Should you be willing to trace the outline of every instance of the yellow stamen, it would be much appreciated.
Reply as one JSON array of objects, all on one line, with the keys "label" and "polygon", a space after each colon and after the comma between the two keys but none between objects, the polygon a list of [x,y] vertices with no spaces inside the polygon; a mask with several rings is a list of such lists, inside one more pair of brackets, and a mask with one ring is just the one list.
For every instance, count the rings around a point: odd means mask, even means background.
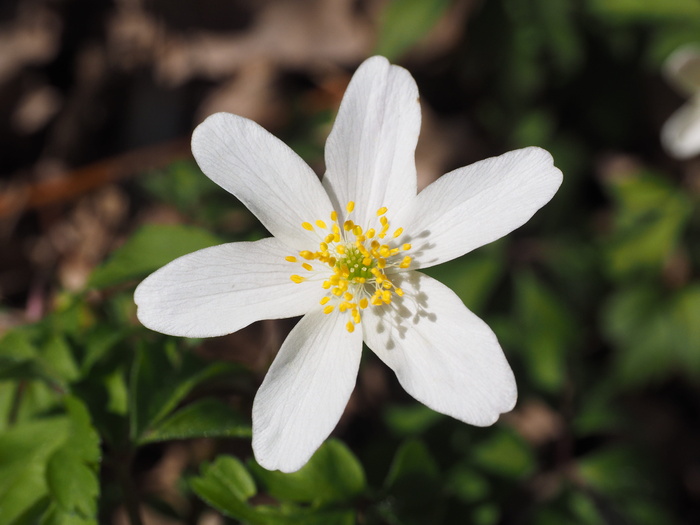
[{"label": "yellow stamen", "polygon": [[388,208],[386,207],[382,207],[378,209],[376,213],[377,216],[381,216],[385,214],[388,210]]},{"label": "yellow stamen", "polygon": [[297,284],[302,282],[306,280],[302,277],[298,275],[291,275],[290,278],[293,282],[297,283]]},{"label": "yellow stamen", "polygon": [[297,258],[293,256],[288,256],[284,258],[286,259],[285,260],[292,263],[297,262]]},{"label": "yellow stamen", "polygon": [[323,305],[327,304],[330,300],[330,297],[326,296],[320,300],[320,304]]},{"label": "yellow stamen", "polygon": [[302,267],[308,271],[311,271],[313,268],[310,264],[306,263],[304,263],[303,262]]},{"label": "yellow stamen", "polygon": [[325,222],[319,219],[319,220],[316,221],[316,224],[319,228],[326,229],[327,227]]},{"label": "yellow stamen", "polygon": [[350,213],[354,210],[355,206],[355,202],[353,201],[349,201],[346,206],[346,209],[348,213]]},{"label": "yellow stamen", "polygon": [[346,328],[349,333],[355,332],[354,331],[354,325],[352,322],[348,322],[346,325]]},{"label": "yellow stamen", "polygon": [[326,314],[330,314],[334,309],[334,305],[328,305],[323,309],[323,313]]},{"label": "yellow stamen", "polygon": [[303,222],[302,225],[303,228],[309,231],[313,231],[313,225],[308,222]]}]

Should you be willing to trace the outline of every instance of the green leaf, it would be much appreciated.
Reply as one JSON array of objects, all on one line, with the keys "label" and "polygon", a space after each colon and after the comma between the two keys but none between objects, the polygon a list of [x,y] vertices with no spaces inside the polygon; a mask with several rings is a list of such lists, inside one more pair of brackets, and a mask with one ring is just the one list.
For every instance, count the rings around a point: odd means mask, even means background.
[{"label": "green leaf", "polygon": [[451,2],[447,0],[392,0],[387,6],[381,16],[378,34],[378,41],[373,53],[387,57],[390,61],[398,58],[428,33],[442,16],[447,12]]},{"label": "green leaf", "polygon": [[387,427],[396,435],[402,437],[416,436],[420,435],[440,421],[444,419],[443,415],[419,403],[413,403],[408,405],[394,405],[387,407],[383,415]]},{"label": "green leaf", "polygon": [[476,312],[480,311],[490,297],[503,273],[504,249],[504,243],[493,243],[487,247],[435,267],[421,271],[438,280],[450,288],[460,297],[467,307]]},{"label": "green leaf", "polygon": [[700,16],[700,3],[694,0],[589,0],[589,7],[595,14],[603,18],[616,18],[626,21],[656,21],[671,18],[678,19],[691,18]]},{"label": "green leaf", "polygon": [[253,479],[244,466],[238,459],[230,456],[219,456],[213,464],[203,467],[201,476],[190,480],[190,485],[196,494],[214,508],[226,515],[250,523],[265,523],[258,520],[254,509],[247,504],[247,500],[256,494],[257,490]]},{"label": "green leaf", "polygon": [[497,428],[490,438],[474,446],[473,451],[474,462],[486,471],[511,479],[518,479],[528,476],[535,469],[535,461],[532,450],[523,439],[512,431],[502,428]]},{"label": "green leaf", "polygon": [[329,503],[346,501],[358,495],[364,490],[366,485],[364,472],[361,465],[349,449],[340,441],[333,439],[329,439],[322,445],[305,466],[296,472],[287,474],[277,471],[267,471],[256,463],[251,463],[251,470],[264,484],[271,495],[281,501],[312,503],[316,505],[324,505]]},{"label": "green leaf", "polygon": [[384,484],[393,501],[393,510],[404,524],[417,524],[434,523],[439,509],[441,484],[439,470],[437,463],[423,442],[412,438],[402,444],[395,456]]},{"label": "green leaf", "polygon": [[70,347],[64,337],[60,335],[53,335],[43,346],[43,357],[47,364],[54,372],[58,376],[67,382],[71,382],[77,378],[79,374],[78,367]]},{"label": "green leaf", "polygon": [[165,419],[145,433],[139,442],[143,444],[151,442],[202,437],[248,437],[252,435],[250,425],[239,413],[228,405],[216,399],[204,399],[186,406]]},{"label": "green leaf", "polygon": [[692,206],[688,196],[659,176],[646,173],[621,173],[609,180],[609,188],[616,203],[615,216],[615,228],[607,243],[607,259],[610,273],[617,278],[635,276],[644,270],[658,272],[676,246],[690,216]]},{"label": "green leaf", "polygon": [[89,287],[103,288],[142,278],[176,258],[194,251],[222,243],[221,239],[203,230],[191,226],[175,225],[146,225],[137,231],[122,247],[115,251],[111,258],[105,263],[94,271],[89,281]]},{"label": "green leaf", "polygon": [[64,415],[20,424],[6,430],[0,436],[0,523],[11,523],[47,496],[48,490],[45,476],[46,464],[50,456],[65,442],[70,430],[70,419]]},{"label": "green leaf", "polygon": [[91,424],[88,412],[84,405],[76,399],[68,397],[65,402],[70,421],[69,432],[65,443],[52,454],[47,464],[46,474],[49,491],[57,504],[56,512],[61,512],[69,516],[75,515],[84,519],[95,519],[97,510],[96,501],[99,494],[99,482],[97,476],[97,468],[100,458],[99,437]]},{"label": "green leaf", "polygon": [[162,348],[142,348],[137,351],[131,375],[129,404],[131,420],[131,437],[137,442],[144,438],[146,432],[157,425],[198,385],[214,377],[240,370],[239,366],[224,362],[206,363],[196,358],[192,353],[185,352],[181,356],[170,347],[169,351]]},{"label": "green leaf", "polygon": [[520,273],[515,276],[515,301],[514,306],[518,323],[518,341],[523,353],[523,359],[534,384],[545,392],[556,392],[562,387],[566,378],[566,355],[573,349],[578,339],[576,325],[565,304],[531,274],[527,273]]}]

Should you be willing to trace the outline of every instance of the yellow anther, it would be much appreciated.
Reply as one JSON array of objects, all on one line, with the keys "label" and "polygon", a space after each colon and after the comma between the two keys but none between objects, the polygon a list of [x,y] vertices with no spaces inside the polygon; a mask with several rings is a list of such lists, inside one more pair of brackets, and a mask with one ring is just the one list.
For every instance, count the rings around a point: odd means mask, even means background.
[{"label": "yellow anther", "polygon": [[374,237],[376,232],[375,231],[374,229],[370,228],[366,233],[366,237],[369,239],[373,238]]},{"label": "yellow anther", "polygon": [[332,211],[330,215],[331,220],[335,222],[337,221],[338,217],[337,213],[336,211]]},{"label": "yellow anther", "polygon": [[336,247],[336,250],[338,254],[342,255],[346,253],[346,249],[344,245],[340,245]]},{"label": "yellow anther", "polygon": [[315,255],[313,252],[306,250],[299,252],[299,255],[303,258],[307,260],[311,260],[315,259]]},{"label": "yellow anther", "polygon": [[316,224],[319,228],[326,229],[327,227],[325,222],[319,219],[319,220],[316,221]]},{"label": "yellow anther", "polygon": [[388,280],[387,280],[382,283],[382,284],[384,288],[389,289],[392,287],[392,283]]},{"label": "yellow anther", "polygon": [[400,236],[403,232],[403,228],[397,228],[393,234],[393,238],[396,238]]},{"label": "yellow anther", "polygon": [[388,210],[388,208],[386,207],[382,207],[378,209],[376,213],[377,216],[381,216],[385,214]]},{"label": "yellow anther", "polygon": [[303,262],[302,267],[308,271],[314,270],[313,269],[313,268],[310,264],[306,263],[304,263]]},{"label": "yellow anther", "polygon": [[346,231],[348,231],[352,230],[354,226],[355,226],[353,221],[351,220],[346,220],[343,225],[343,229]]},{"label": "yellow anther", "polygon": [[346,206],[346,209],[348,213],[350,213],[354,210],[355,206],[355,202],[353,201],[349,201]]},{"label": "yellow anther", "polygon": [[380,217],[380,222],[382,225],[383,226],[388,226],[388,220],[385,216],[381,216],[383,217]]},{"label": "yellow anther", "polygon": [[412,245],[408,243],[404,243],[402,247],[403,250],[406,251],[410,250],[412,247]]},{"label": "yellow anther", "polygon": [[381,297],[382,295],[382,300],[387,304],[391,302],[391,292],[387,290],[386,290],[382,292]]},{"label": "yellow anther", "polygon": [[397,295],[401,297],[402,296],[405,294],[401,288],[395,288],[395,290],[394,290]]},{"label": "yellow anther", "polygon": [[349,302],[350,300],[351,302],[354,298],[353,294],[352,294],[348,292],[344,294],[344,299]]},{"label": "yellow anther", "polygon": [[365,257],[364,259],[363,257],[362,263],[365,267],[369,267],[371,265],[372,259],[369,257]]},{"label": "yellow anther", "polygon": [[332,293],[337,296],[341,296],[343,294],[343,290],[342,290],[338,287],[337,287],[332,290]]},{"label": "yellow anther", "polygon": [[336,233],[333,237],[333,242],[338,243],[340,242],[340,235]]},{"label": "yellow anther", "polygon": [[339,311],[342,313],[348,310],[350,307],[349,303],[345,302],[344,302],[339,305]]},{"label": "yellow anther", "polygon": [[349,333],[355,332],[354,331],[354,325],[352,322],[348,322],[346,325],[346,328]]},{"label": "yellow anther", "polygon": [[326,243],[330,243],[333,242],[334,238],[334,234],[329,234],[324,238],[324,242]]},{"label": "yellow anther", "polygon": [[319,246],[321,251],[324,252],[328,251],[328,246],[327,242],[323,242],[319,244],[321,245]]},{"label": "yellow anther", "polygon": [[297,262],[297,258],[293,256],[289,256],[285,257],[285,260],[289,262],[293,263]]},{"label": "yellow anther", "polygon": [[296,284],[303,282],[305,279],[302,277],[298,275],[291,275],[290,278],[293,282],[298,283]]},{"label": "yellow anther", "polygon": [[322,285],[322,288],[327,289],[329,289],[332,285],[330,281],[324,281]]},{"label": "yellow anther", "polygon": [[380,256],[384,257],[388,257],[390,255],[390,251],[387,245],[382,245],[379,250],[379,252]]},{"label": "yellow anther", "polygon": [[360,309],[365,309],[368,307],[369,303],[369,302],[367,298],[363,298],[359,301],[359,305]]},{"label": "yellow anther", "polygon": [[326,296],[320,300],[320,304],[323,305],[327,304],[330,300],[330,297]]},{"label": "yellow anther", "polygon": [[313,231],[313,225],[308,222],[303,222],[302,225],[303,228],[309,231]]},{"label": "yellow anther", "polygon": [[377,264],[378,268],[383,269],[385,268],[387,263],[386,259],[382,258],[378,258],[377,260]]},{"label": "yellow anther", "polygon": [[334,309],[334,305],[328,305],[323,309],[323,313],[326,314],[330,314]]},{"label": "yellow anther", "polygon": [[352,230],[355,235],[357,236],[361,236],[363,232],[363,231],[360,225],[355,225]]},{"label": "yellow anther", "polygon": [[404,269],[409,267],[412,259],[408,256],[405,256],[402,261],[399,265],[400,268]]}]

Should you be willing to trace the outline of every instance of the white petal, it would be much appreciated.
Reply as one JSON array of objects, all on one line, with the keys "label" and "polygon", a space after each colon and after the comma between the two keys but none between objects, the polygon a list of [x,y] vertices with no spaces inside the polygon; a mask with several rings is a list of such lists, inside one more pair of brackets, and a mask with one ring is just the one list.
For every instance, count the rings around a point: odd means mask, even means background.
[{"label": "white petal", "polygon": [[333,207],[317,176],[305,162],[280,140],[252,121],[232,114],[218,113],[209,117],[195,129],[192,139],[192,152],[199,166],[208,177],[235,196],[248,207],[273,235],[297,250],[310,250],[319,245],[317,235],[302,228],[301,222],[314,223],[317,219],[328,220]]},{"label": "white petal", "polygon": [[688,45],[680,48],[673,52],[665,61],[663,71],[668,81],[682,93],[688,96],[691,96],[700,91],[700,48],[696,45]]},{"label": "white petal", "polygon": [[316,309],[302,318],[286,339],[268,372],[255,398],[253,406],[253,449],[257,462],[266,469],[293,472],[302,467],[332,431],[341,417],[355,384],[361,356],[362,342],[360,330],[350,333],[346,330],[344,322],[348,316],[337,311],[327,315]]},{"label": "white petal", "polygon": [[562,182],[562,172],[554,166],[551,154],[539,148],[531,147],[514,151],[461,168],[442,176],[418,194],[414,202],[394,219],[391,223],[403,227],[405,232],[398,242],[410,242],[414,246],[409,254],[413,257],[413,268],[424,268],[450,260],[497,239],[517,228],[529,220],[533,214],[551,199]]},{"label": "white petal", "polygon": [[700,153],[700,97],[690,101],[671,115],[662,128],[661,137],[663,145],[670,154],[679,159],[686,159]]},{"label": "white petal", "polygon": [[473,425],[483,426],[493,424],[501,413],[511,410],[516,402],[517,392],[514,377],[494,334],[484,322],[467,309],[451,290],[437,281],[417,272],[407,272],[395,277],[393,281],[404,290],[405,295],[389,304],[364,310],[362,323],[366,343],[395,373],[403,388],[415,398],[432,409]]},{"label": "white petal", "polygon": [[335,123],[327,141],[325,153],[327,171],[322,182],[339,212],[344,214],[347,201],[356,201],[356,207],[352,219],[364,227],[371,227],[376,219],[376,211],[383,206],[395,212],[406,204],[416,195],[415,149],[420,129],[420,108],[417,88],[412,77],[404,68],[390,65],[384,57],[374,57],[365,61],[354,74],[343,99]]},{"label": "white petal", "polygon": [[291,317],[304,314],[313,307],[324,294],[319,280],[310,280],[297,284],[290,280],[291,275],[303,272],[297,263],[288,263],[284,258],[290,254],[289,248],[273,237],[259,241],[225,244],[204,249],[179,258],[150,275],[136,289],[134,299],[138,306],[137,317],[147,327],[166,334],[190,337],[206,337],[223,335],[234,332],[257,320]]}]

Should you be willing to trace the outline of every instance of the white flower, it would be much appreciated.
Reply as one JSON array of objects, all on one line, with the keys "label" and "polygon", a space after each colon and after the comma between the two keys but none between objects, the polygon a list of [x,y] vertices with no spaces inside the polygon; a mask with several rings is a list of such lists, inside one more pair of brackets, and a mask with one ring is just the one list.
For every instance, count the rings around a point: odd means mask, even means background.
[{"label": "white flower", "polygon": [[684,46],[671,54],[664,64],[664,73],[671,84],[680,92],[690,98],[688,102],[671,115],[662,128],[661,135],[662,144],[671,155],[679,159],[686,159],[700,153],[700,46]]},{"label": "white flower", "polygon": [[421,123],[417,87],[408,72],[379,56],[365,61],[352,78],[325,149],[326,172],[322,182],[291,149],[254,122],[231,114],[213,114],[193,132],[192,153],[205,174],[244,203],[274,236],[255,242],[231,243],[198,251],[173,261],[144,280],[135,292],[139,320],[147,327],[170,335],[206,337],[232,333],[255,321],[304,315],[283,343],[255,398],[253,408],[253,449],[257,460],[264,468],[292,472],[302,467],[335,427],[355,386],[363,342],[392,369],[407,392],[430,408],[473,425],[487,426],[515,405],[517,394],[513,375],[493,332],[447,287],[416,270],[445,262],[493,241],[522,225],[554,195],[563,177],[546,151],[535,147],[518,150],[446,174],[417,195],[414,153]]}]

